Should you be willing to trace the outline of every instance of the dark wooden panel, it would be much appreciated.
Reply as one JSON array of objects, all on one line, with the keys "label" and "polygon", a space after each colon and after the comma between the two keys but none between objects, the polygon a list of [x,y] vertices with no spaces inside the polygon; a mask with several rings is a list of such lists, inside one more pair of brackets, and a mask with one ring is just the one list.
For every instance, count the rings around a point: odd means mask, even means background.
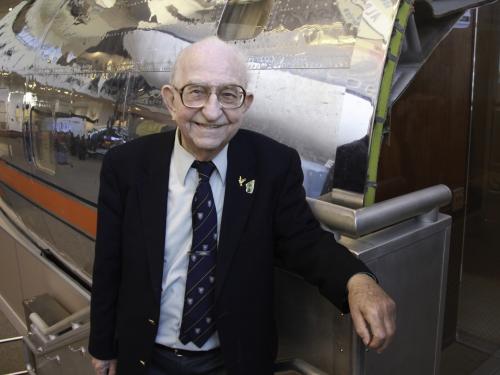
[{"label": "dark wooden panel", "polygon": [[438,47],[417,75],[414,81],[399,101],[392,107],[391,120],[391,133],[384,143],[382,148],[379,169],[377,196],[378,201],[443,182],[452,189],[464,186],[466,177],[466,162],[470,116],[470,107],[472,64],[473,28],[464,29],[455,29]]},{"label": "dark wooden panel", "polygon": [[[500,274],[499,270],[500,256],[498,241],[498,233],[500,226],[500,56],[500,3],[479,9],[478,19],[473,113],[472,120],[469,177],[469,191],[466,212],[466,218],[464,250],[462,269],[464,290],[462,294],[459,321],[459,330],[474,338],[476,344],[486,348],[491,347],[497,350],[500,346],[500,306],[498,298],[500,294]],[[474,285],[472,292],[468,289],[468,285]]]},{"label": "dark wooden panel", "polygon": [[444,331],[444,345],[450,343],[454,340],[456,328],[459,293],[459,282],[462,252],[464,200],[470,117],[473,44],[474,29],[472,25],[466,29],[456,29],[451,32],[432,54],[402,98],[393,106],[391,116],[391,133],[384,143],[381,153],[377,194],[377,202],[409,192],[437,184],[445,184],[451,188],[454,193],[454,202],[446,211],[453,216],[454,222],[452,227]]},{"label": "dark wooden panel", "polygon": [[[498,130],[500,116],[495,120],[495,107],[500,106],[500,86],[498,81],[500,45],[500,2],[493,5],[481,8],[478,14],[478,21],[475,69],[474,98],[474,108],[472,116],[472,128],[470,144],[470,160],[468,205],[467,210],[469,215],[479,215],[484,207],[488,192],[488,173],[495,164],[490,161],[500,161],[498,155],[499,137],[495,132],[495,127]],[[497,154],[490,159],[491,152],[495,153],[496,149]]]}]

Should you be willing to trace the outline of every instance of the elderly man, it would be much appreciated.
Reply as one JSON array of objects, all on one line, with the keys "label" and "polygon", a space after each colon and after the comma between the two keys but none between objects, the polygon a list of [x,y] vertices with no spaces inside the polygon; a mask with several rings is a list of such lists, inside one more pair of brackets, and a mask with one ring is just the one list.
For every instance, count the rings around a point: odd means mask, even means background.
[{"label": "elderly man", "polygon": [[395,331],[395,305],[377,284],[366,267],[335,241],[331,234],[322,230],[312,215],[305,200],[299,156],[296,151],[261,135],[240,128],[243,116],[252,104],[253,96],[246,91],[247,77],[245,61],[236,49],[212,37],[193,44],[179,54],[170,83],[162,88],[163,99],[177,125],[177,131],[147,136],[108,151],[102,165],[97,236],[91,309],[91,330],[89,348],[97,375],[106,373],[164,375],[212,374],[257,375],[272,374],[277,345],[273,313],[273,270],[275,261],[318,287],[324,296],[345,311],[350,310],[356,330],[368,347],[381,351],[388,345]]}]

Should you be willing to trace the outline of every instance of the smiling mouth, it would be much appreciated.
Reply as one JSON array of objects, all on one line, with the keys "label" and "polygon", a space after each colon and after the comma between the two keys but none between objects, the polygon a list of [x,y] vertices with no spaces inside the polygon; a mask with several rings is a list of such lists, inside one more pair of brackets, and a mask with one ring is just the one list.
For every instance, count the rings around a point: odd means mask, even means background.
[{"label": "smiling mouth", "polygon": [[196,125],[204,128],[215,129],[225,126],[227,124],[209,124],[196,122],[192,122]]}]

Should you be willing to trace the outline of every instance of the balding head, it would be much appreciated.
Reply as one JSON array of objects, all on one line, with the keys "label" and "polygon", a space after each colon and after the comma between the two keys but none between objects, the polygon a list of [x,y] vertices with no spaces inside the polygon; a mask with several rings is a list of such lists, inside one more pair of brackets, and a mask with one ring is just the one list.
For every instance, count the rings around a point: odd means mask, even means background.
[{"label": "balding head", "polygon": [[186,69],[190,69],[192,65],[203,64],[209,61],[215,62],[219,61],[230,64],[234,68],[241,86],[246,88],[248,81],[248,77],[246,61],[246,56],[235,46],[226,43],[214,36],[198,41],[183,49],[178,55],[174,64],[170,78],[171,85],[179,85],[179,76],[185,73]]},{"label": "balding head", "polygon": [[186,48],[179,54],[171,76],[171,83],[162,87],[162,96],[165,104],[178,127],[182,146],[198,160],[212,160],[226,145],[237,132],[241,125],[244,114],[249,108],[253,100],[253,94],[246,92],[247,79],[246,60],[236,47],[227,44],[214,37],[209,37]]}]

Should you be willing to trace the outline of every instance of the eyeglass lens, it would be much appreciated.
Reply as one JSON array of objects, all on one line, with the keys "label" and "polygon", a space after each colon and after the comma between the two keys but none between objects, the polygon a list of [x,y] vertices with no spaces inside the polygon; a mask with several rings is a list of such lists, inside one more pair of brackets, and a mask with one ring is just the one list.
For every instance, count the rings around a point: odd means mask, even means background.
[{"label": "eyeglass lens", "polygon": [[[189,107],[198,108],[206,104],[211,94],[211,88],[207,86],[190,84],[181,89],[183,104]],[[245,97],[245,93],[242,87],[235,85],[229,85],[225,86],[219,87],[216,90],[216,94],[218,101],[223,108],[237,108],[241,106]]]}]

